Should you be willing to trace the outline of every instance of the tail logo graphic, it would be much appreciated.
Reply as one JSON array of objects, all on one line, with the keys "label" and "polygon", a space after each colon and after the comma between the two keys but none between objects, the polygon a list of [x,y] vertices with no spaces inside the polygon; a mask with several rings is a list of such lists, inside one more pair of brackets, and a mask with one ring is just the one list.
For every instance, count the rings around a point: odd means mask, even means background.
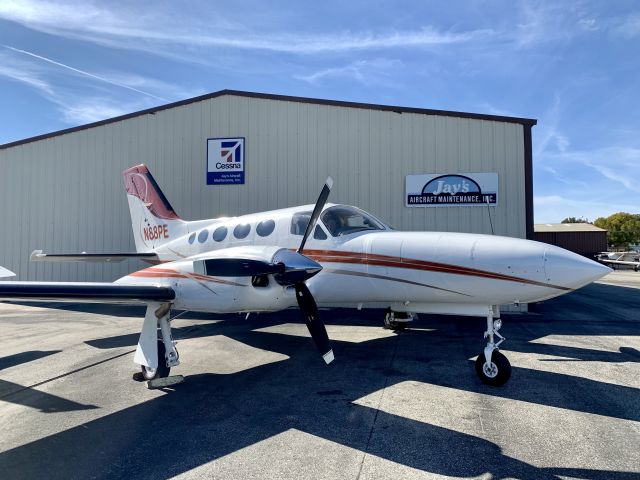
[{"label": "tail logo graphic", "polygon": [[129,205],[135,242],[137,251],[146,252],[157,248],[165,243],[187,233],[188,229],[186,223],[181,220],[172,207],[146,166],[140,165],[124,170],[123,175]]}]

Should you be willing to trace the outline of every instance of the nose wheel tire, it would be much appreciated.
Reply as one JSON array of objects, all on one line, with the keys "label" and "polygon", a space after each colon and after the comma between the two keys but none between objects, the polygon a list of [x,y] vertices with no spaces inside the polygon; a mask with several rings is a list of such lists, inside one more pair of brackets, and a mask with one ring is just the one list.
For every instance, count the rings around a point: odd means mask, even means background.
[{"label": "nose wheel tire", "polygon": [[487,363],[483,351],[478,357],[475,364],[476,372],[482,382],[488,385],[495,386],[502,386],[508,381],[511,375],[511,365],[507,358],[498,350],[494,350],[491,355],[491,362]]},{"label": "nose wheel tire", "polygon": [[142,374],[145,380],[151,380],[157,378],[164,378],[169,376],[170,371],[170,367],[167,366],[166,356],[166,352],[164,344],[160,339],[157,343],[158,359],[158,367],[154,369],[148,367],[143,365],[141,367]]}]

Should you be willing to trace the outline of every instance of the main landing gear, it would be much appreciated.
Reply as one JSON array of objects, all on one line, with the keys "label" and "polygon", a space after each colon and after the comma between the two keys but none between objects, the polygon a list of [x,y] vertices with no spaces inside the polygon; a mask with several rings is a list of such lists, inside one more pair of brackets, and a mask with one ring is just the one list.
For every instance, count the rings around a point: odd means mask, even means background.
[{"label": "main landing gear", "polygon": [[[171,304],[167,303],[161,304],[149,303],[147,309],[143,326],[135,356],[134,361],[140,365],[143,378],[148,381],[169,376],[171,367],[179,365],[179,355],[172,337],[169,317]],[[158,339],[158,327],[160,331],[160,339]]]},{"label": "main landing gear", "polygon": [[[508,360],[498,349],[499,345],[506,339],[497,332],[502,327],[502,322],[499,316],[499,306],[492,306],[487,317],[487,330],[484,334],[484,338],[488,339],[487,344],[483,352],[478,357],[475,364],[476,373],[483,383],[494,386],[500,386],[505,384],[509,379],[511,375],[511,366]],[[496,336],[499,340],[495,341]]]},{"label": "main landing gear", "polygon": [[387,329],[397,331],[403,330],[407,327],[409,322],[414,320],[413,314],[406,312],[395,312],[388,308],[385,313],[384,320],[384,328]]}]

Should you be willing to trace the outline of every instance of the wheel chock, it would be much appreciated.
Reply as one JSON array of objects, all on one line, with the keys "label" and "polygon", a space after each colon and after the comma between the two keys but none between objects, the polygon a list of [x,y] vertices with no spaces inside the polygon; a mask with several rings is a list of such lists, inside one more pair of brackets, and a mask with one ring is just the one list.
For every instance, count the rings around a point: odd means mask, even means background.
[{"label": "wheel chock", "polygon": [[147,389],[157,389],[170,387],[176,385],[183,383],[185,379],[183,375],[177,375],[175,376],[170,376],[162,378],[158,378],[147,381]]}]

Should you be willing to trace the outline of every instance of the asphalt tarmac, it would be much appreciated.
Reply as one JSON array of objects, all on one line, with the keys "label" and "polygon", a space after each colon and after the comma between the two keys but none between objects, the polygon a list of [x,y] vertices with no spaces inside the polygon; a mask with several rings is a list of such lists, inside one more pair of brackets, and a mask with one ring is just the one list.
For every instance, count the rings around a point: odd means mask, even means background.
[{"label": "asphalt tarmac", "polygon": [[325,367],[296,311],[245,316],[188,315],[173,322],[182,364],[171,373],[186,375],[185,383],[166,390],[149,390],[131,377],[137,370],[132,361],[144,311],[139,307],[45,304],[0,304],[0,329],[4,339],[0,362],[0,473],[2,479],[108,478],[335,479],[509,478],[528,479],[640,479],[640,272],[615,272],[599,283],[534,306],[532,313],[503,315],[504,353],[514,366],[511,381],[500,389],[482,385],[475,375],[473,359],[483,348],[484,319],[423,315],[402,333],[382,329],[382,311],[331,310],[321,312],[333,342],[336,361]]}]

